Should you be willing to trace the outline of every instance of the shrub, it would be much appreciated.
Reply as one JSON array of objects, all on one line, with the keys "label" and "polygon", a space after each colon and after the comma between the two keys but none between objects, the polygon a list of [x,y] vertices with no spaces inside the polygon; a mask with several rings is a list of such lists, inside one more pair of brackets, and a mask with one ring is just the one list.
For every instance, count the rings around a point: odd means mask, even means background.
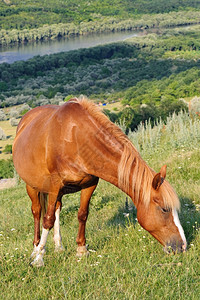
[{"label": "shrub", "polygon": [[5,140],[7,138],[5,133],[1,127],[0,129],[0,140]]},{"label": "shrub", "polygon": [[75,97],[72,95],[67,95],[69,96],[65,97],[64,101],[66,102]]},{"label": "shrub", "polygon": [[196,97],[198,96],[195,97],[190,101],[189,106],[189,111],[192,116],[196,116],[194,115],[200,116],[200,97]]},{"label": "shrub", "polygon": [[30,110],[30,106],[28,104],[24,103],[20,108],[19,111],[18,109],[19,114],[23,116],[24,114]]},{"label": "shrub", "polygon": [[11,126],[17,126],[19,122],[20,121],[14,118],[11,118],[10,121]]},{"label": "shrub", "polygon": [[6,153],[7,154],[11,154],[12,152],[12,145],[8,144],[7,144],[2,152]]},{"label": "shrub", "polygon": [[12,178],[14,175],[14,167],[12,159],[6,160],[2,159],[1,161],[0,159],[0,178]]},{"label": "shrub", "polygon": [[17,110],[13,109],[11,109],[10,112],[10,117],[13,118],[18,118],[19,116],[19,112]]},{"label": "shrub", "polygon": [[0,121],[3,121],[7,119],[7,118],[3,110],[1,108],[0,111]]}]

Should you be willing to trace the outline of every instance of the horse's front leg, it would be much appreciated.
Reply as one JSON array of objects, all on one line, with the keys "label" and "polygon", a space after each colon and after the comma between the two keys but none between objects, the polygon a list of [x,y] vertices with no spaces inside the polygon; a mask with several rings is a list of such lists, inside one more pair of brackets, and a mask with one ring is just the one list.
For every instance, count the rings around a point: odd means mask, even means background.
[{"label": "horse's front leg", "polygon": [[88,255],[89,253],[87,250],[86,246],[85,229],[87,219],[88,215],[89,207],[89,203],[92,195],[98,183],[98,179],[96,179],[94,185],[88,188],[82,189],[81,192],[80,207],[78,213],[79,228],[77,237],[76,241],[78,245],[77,252],[77,257],[81,257],[84,255]]},{"label": "horse's front leg", "polygon": [[56,207],[55,216],[54,231],[54,235],[55,251],[58,252],[63,251],[64,249],[62,245],[62,241],[60,229],[60,223],[59,219],[60,217],[60,213],[62,206],[61,197],[58,201],[57,199]]}]

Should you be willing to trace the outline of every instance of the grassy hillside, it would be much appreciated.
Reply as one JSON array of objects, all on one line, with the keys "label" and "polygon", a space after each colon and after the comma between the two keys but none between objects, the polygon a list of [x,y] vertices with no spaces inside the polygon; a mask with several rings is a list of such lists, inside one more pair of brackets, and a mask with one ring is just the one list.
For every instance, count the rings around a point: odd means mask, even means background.
[{"label": "grassy hillside", "polygon": [[187,114],[182,114],[169,118],[167,124],[159,123],[153,130],[148,124],[146,131],[142,125],[137,132],[128,134],[130,138],[138,148],[148,164],[157,171],[165,162],[168,166],[167,178],[178,192],[182,205],[180,219],[184,229],[188,243],[188,250],[185,254],[173,255],[166,255],[157,241],[141,228],[136,219],[136,212],[130,199],[126,200],[126,195],[107,183],[101,181],[91,201],[89,218],[87,224],[87,240],[90,256],[78,261],[75,256],[76,248],[75,240],[78,228],[77,213],[79,202],[79,194],[65,196],[63,200],[63,208],[61,214],[61,227],[65,252],[61,254],[54,253],[52,232],[49,236],[47,250],[44,260],[46,266],[38,270],[28,266],[30,254],[32,250],[33,230],[33,221],[30,208],[31,204],[25,192],[25,188],[23,184],[11,189],[0,191],[0,290],[2,299],[43,299],[47,297],[53,299],[198,299],[200,292],[199,280],[200,272],[199,254],[200,250],[200,207],[199,192],[200,180],[199,176],[200,162],[199,144],[200,140],[200,125],[199,120],[191,120]]}]

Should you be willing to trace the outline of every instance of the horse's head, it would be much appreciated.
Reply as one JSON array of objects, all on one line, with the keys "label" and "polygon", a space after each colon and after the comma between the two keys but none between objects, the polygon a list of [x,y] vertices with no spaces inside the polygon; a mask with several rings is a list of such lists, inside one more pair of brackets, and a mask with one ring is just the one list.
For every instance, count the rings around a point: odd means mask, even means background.
[{"label": "horse's head", "polygon": [[179,207],[179,202],[178,198],[176,194],[168,182],[164,181],[166,174],[166,166],[163,166],[160,172],[154,176],[152,183],[150,201],[147,208],[142,200],[137,207],[137,217],[140,224],[145,229],[160,242],[164,246],[164,250],[168,253],[171,248],[175,252],[182,252],[186,250],[187,245],[186,240],[183,229],[180,223],[177,211]]}]

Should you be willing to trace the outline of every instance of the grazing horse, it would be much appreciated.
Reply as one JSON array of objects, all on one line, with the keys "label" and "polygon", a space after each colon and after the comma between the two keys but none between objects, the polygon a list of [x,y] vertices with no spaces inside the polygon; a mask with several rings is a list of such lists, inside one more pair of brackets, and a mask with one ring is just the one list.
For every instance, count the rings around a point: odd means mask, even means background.
[{"label": "grazing horse", "polygon": [[[50,230],[54,225],[54,242],[57,250],[62,249],[59,221],[62,195],[81,191],[80,206],[78,213],[79,228],[76,241],[78,245],[77,252],[78,257],[88,253],[86,248],[85,229],[90,199],[98,183],[99,178],[111,183],[119,188],[132,198],[133,202],[137,209],[137,221],[168,250],[172,248],[174,252],[186,251],[186,241],[184,232],[178,218],[179,200],[174,190],[165,179],[167,166],[163,166],[158,174],[147,165],[126,135],[101,112],[97,106],[84,99],[72,99],[62,106],[50,105],[35,108],[25,114],[18,125],[16,137],[13,146],[13,159],[16,170],[21,178],[25,181],[28,194],[32,202],[32,211],[34,219],[34,249],[32,255],[32,265],[42,266],[47,237]],[[40,222],[41,214],[43,218],[42,234],[40,239]],[[45,203],[48,197],[48,203],[45,211]]]}]

